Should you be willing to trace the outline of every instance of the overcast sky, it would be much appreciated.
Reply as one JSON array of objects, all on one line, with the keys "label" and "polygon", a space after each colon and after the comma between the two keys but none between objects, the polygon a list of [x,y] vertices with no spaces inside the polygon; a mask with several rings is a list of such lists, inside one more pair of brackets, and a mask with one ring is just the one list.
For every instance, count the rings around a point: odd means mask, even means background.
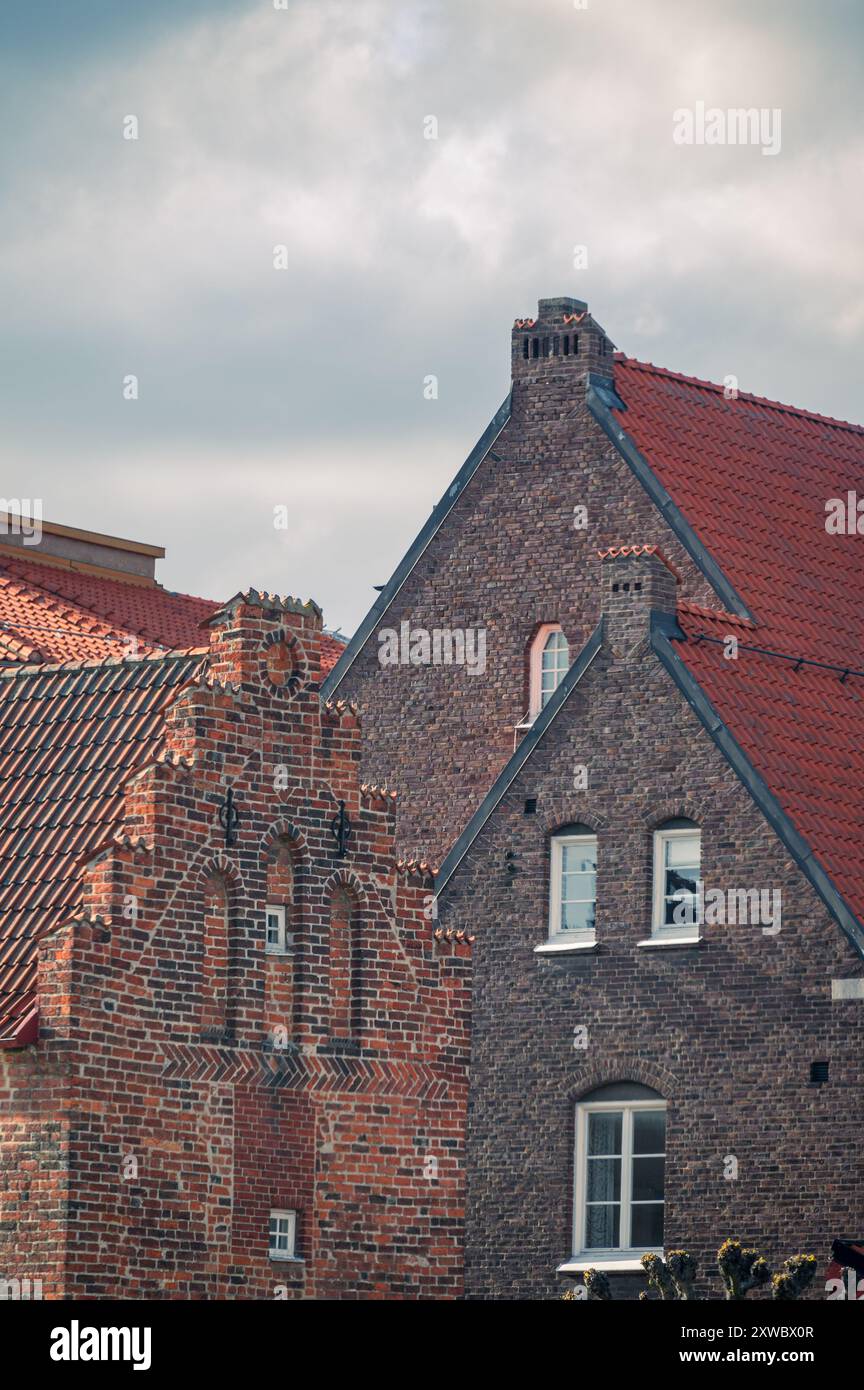
[{"label": "overcast sky", "polygon": [[[3,0],[0,22],[0,304],[0,403],[3,495],[42,498],[46,518],[167,546],[157,574],[167,586],[220,599],[249,584],[318,600],[329,625],[350,634],[507,392],[512,319],[535,312],[538,298],[570,293],[585,299],[621,350],[713,381],[735,373],[743,389],[861,422],[864,319],[864,125],[861,100],[864,6],[859,0],[589,0],[584,10],[569,0],[290,0],[283,10],[263,0]],[[674,143],[673,111],[705,105],[781,109],[781,151]],[[273,508],[288,505],[291,529],[274,530]],[[123,378],[138,375],[139,400],[123,400]],[[273,246],[287,246],[288,269],[274,270]],[[438,400],[423,399],[426,375],[438,376]],[[138,118],[138,141],[122,138],[127,115]],[[574,269],[574,246],[588,247],[588,269]],[[423,138],[428,115],[437,119],[438,140]]]}]

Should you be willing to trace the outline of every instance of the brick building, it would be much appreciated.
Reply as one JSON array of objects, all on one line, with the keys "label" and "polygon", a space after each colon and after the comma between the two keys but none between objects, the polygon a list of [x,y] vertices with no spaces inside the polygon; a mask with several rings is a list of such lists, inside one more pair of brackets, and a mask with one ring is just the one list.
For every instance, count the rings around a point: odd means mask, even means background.
[{"label": "brick building", "polygon": [[320,682],[341,646],[323,632],[316,605],[249,591],[222,605],[165,592],[153,577],[158,549],[46,525],[40,544],[27,552],[11,540],[0,555],[0,800],[5,809],[0,864],[0,1275],[12,1292],[49,1297],[453,1298],[461,1293],[469,946],[432,922],[428,864],[396,862],[393,850],[396,792],[359,782],[360,720],[352,704],[320,699]]},{"label": "brick building", "polygon": [[396,841],[405,852],[420,844],[444,861],[436,880],[441,927],[475,933],[466,1238],[467,1297],[551,1297],[588,1265],[608,1269],[619,1296],[635,1294],[641,1253],[685,1246],[706,1266],[726,1235],[757,1243],[771,1262],[808,1248],[826,1265],[834,1238],[859,1239],[864,1182],[856,1151],[863,1120],[864,896],[864,575],[855,493],[864,472],[864,429],[640,363],[619,355],[581,301],[542,299],[536,320],[517,320],[512,335],[512,390],[323,685],[325,695],[357,698],[364,711],[364,776],[397,779],[403,791]]}]

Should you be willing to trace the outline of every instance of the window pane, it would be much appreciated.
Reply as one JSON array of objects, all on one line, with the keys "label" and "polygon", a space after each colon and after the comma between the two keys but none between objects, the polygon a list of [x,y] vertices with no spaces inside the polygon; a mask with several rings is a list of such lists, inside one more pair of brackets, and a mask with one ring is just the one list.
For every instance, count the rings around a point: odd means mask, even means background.
[{"label": "window pane", "polygon": [[674,867],[683,866],[698,868],[700,861],[700,839],[699,834],[691,835],[666,839],[666,865]]},{"label": "window pane", "polygon": [[595,931],[595,907],[594,903],[572,902],[562,904],[560,926],[560,931]]},{"label": "window pane", "polygon": [[565,902],[594,902],[597,882],[597,875],[589,871],[588,873],[565,873],[561,879],[561,895]]},{"label": "window pane", "polygon": [[565,843],[562,847],[562,872],[567,873],[596,872],[597,848],[596,841],[589,840],[578,843]]},{"label": "window pane", "polygon": [[587,1206],[586,1211],[586,1232],[585,1241],[586,1249],[596,1249],[617,1248],[619,1244],[620,1207],[611,1205]]},{"label": "window pane", "polygon": [[663,1154],[665,1150],[665,1110],[635,1110],[633,1118],[633,1153],[638,1154]]},{"label": "window pane", "polygon": [[621,1111],[600,1112],[589,1112],[588,1121],[588,1155],[604,1154],[609,1155],[621,1155],[622,1121],[623,1116]]},{"label": "window pane", "polygon": [[[587,1182],[587,1202],[620,1201],[621,1171],[621,1160],[617,1158],[589,1158],[587,1167],[588,1171]],[[641,1160],[652,1162],[662,1162],[662,1160]]]},{"label": "window pane", "polygon": [[596,875],[592,873],[568,873],[563,875],[562,882],[562,901],[594,901],[596,896]]},{"label": "window pane", "polygon": [[664,1195],[664,1157],[634,1157],[632,1173],[632,1200],[636,1202],[643,1201],[662,1200]]},{"label": "window pane", "polygon": [[547,638],[541,656],[540,684],[541,708],[545,706],[569,668],[569,646],[562,632],[553,632]]},{"label": "window pane", "polygon": [[634,1249],[663,1246],[663,1203],[653,1203],[644,1205],[633,1205],[631,1209],[631,1245]]}]

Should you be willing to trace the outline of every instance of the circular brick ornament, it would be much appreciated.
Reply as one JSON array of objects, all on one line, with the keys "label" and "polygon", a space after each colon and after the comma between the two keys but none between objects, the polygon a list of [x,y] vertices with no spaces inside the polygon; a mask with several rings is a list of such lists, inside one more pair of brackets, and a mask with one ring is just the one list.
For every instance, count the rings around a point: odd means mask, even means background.
[{"label": "circular brick ornament", "polygon": [[273,635],[265,644],[263,659],[264,672],[270,684],[292,696],[308,681],[308,662],[298,640],[283,633]]}]

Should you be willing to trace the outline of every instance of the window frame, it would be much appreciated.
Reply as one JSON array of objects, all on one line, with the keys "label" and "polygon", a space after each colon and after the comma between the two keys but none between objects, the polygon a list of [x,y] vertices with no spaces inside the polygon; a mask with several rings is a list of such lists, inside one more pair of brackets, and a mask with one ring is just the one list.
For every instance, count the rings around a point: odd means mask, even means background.
[{"label": "window frame", "polygon": [[536,632],[532,640],[529,661],[529,692],[528,723],[532,724],[544,708],[543,699],[543,657],[548,640],[553,634],[560,633],[567,644],[567,665],[555,687],[556,690],[571,666],[569,642],[559,622],[543,623]]},{"label": "window frame", "polygon": [[[287,931],[287,911],[285,905],[268,903],[265,907],[265,953],[269,955],[280,956],[292,954]],[[278,918],[279,926],[279,943],[271,943],[269,939],[269,918],[272,914]]]},{"label": "window frame", "polygon": [[[565,830],[555,833],[550,838],[550,862],[549,913],[547,925],[547,938],[549,943],[594,943],[596,939],[596,920],[597,900],[596,883],[599,842],[597,833],[587,830],[569,832]],[[595,926],[591,928],[563,929],[561,924],[563,862],[563,851],[566,845],[589,842],[594,845],[595,871],[595,893],[593,901],[594,907]]]},{"label": "window frame", "polygon": [[[269,1213],[268,1228],[268,1257],[272,1260],[299,1262],[299,1258],[296,1253],[297,1239],[297,1209],[271,1209]],[[273,1245],[274,1232],[270,1229],[274,1220],[278,1222],[285,1220],[288,1224],[289,1249],[281,1250]],[[274,1234],[278,1237],[282,1233],[278,1231]]]},{"label": "window frame", "polygon": [[[622,1112],[621,1167],[621,1183],[619,1225],[619,1240],[623,1239],[625,1228],[629,1240],[632,1229],[632,1212],[633,1116],[636,1111],[662,1111],[664,1115],[664,1130],[663,1217],[665,1226],[667,1148],[665,1126],[668,1107],[666,1101],[658,1098],[632,1100],[584,1101],[576,1105],[572,1239],[573,1243],[573,1261],[595,1261],[599,1263],[630,1262],[647,1253],[663,1255],[663,1246],[647,1247],[620,1244],[616,1247],[586,1247],[588,1153],[588,1115],[598,1112]],[[626,1198],[626,1227],[625,1222],[625,1194]]]},{"label": "window frame", "polygon": [[699,902],[697,897],[695,920],[690,924],[665,923],[666,845],[674,840],[697,837],[699,847],[699,871],[701,876],[702,840],[701,828],[695,824],[690,826],[656,827],[653,834],[653,874],[651,931],[652,937],[699,938],[701,934],[702,918]]}]

